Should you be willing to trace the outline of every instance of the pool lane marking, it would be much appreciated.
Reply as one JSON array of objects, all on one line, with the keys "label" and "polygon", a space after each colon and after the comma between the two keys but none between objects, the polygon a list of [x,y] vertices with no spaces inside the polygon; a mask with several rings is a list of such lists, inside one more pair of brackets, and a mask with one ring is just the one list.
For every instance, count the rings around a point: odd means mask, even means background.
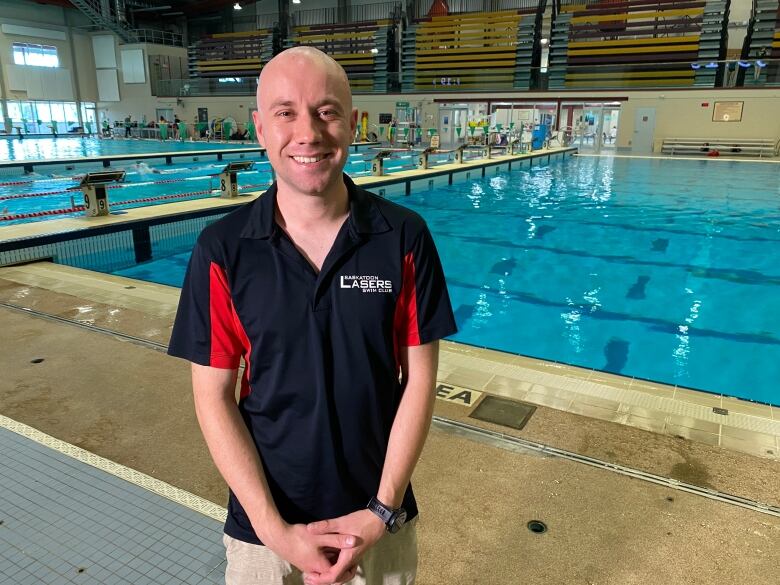
[{"label": "pool lane marking", "polygon": [[90,452],[71,444],[46,434],[34,428],[0,414],[0,427],[27,438],[39,444],[133,484],[220,522],[225,522],[227,512],[225,508],[180,488]]},{"label": "pool lane marking", "polygon": [[653,159],[658,160],[683,160],[706,161],[748,162],[778,164],[780,164],[780,160],[762,159],[733,158],[723,157],[711,157],[701,156],[697,157],[681,156],[665,156],[612,154],[590,153],[577,152],[574,156],[591,157],[619,158]]},{"label": "pool lane marking", "polygon": [[473,406],[479,399],[482,396],[483,392],[459,386],[438,382],[436,388],[436,398],[443,401],[467,407]]}]

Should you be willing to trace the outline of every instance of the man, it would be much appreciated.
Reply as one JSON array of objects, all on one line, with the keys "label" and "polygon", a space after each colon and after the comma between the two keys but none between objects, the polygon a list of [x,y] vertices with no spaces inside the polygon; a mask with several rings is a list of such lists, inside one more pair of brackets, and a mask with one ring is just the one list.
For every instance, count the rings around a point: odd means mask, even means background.
[{"label": "man", "polygon": [[[258,138],[276,172],[276,181],[262,197],[204,229],[193,252],[168,352],[191,361],[196,413],[214,461],[231,489],[225,533],[227,585],[414,583],[416,567],[415,502],[409,480],[424,443],[432,415],[439,339],[456,331],[440,263],[428,229],[418,215],[361,189],[342,173],[357,123],[346,74],[334,60],[313,48],[297,47],[279,54],[263,68],[258,87],[258,109],[253,118]],[[239,358],[245,360],[238,408],[234,396]]]}]

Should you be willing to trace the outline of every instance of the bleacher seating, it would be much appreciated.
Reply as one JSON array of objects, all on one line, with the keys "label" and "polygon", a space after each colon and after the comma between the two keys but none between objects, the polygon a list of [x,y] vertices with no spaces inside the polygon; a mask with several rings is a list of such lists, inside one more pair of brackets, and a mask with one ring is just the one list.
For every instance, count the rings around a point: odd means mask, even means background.
[{"label": "bleacher seating", "polygon": [[550,45],[549,68],[549,89],[583,88],[670,87],[701,86],[714,87],[721,68],[705,65],[725,57],[729,0],[629,0],[619,1],[602,0],[578,5],[563,6],[554,16]]},{"label": "bleacher seating", "polygon": [[734,156],[773,157],[778,156],[778,142],[772,139],[748,139],[682,138],[663,138],[661,149],[662,154],[677,155],[697,155],[710,156],[716,151],[719,156],[730,157]]},{"label": "bleacher seating", "polygon": [[780,85],[780,61],[769,61],[780,59],[780,0],[753,0],[751,16],[742,52],[742,60],[747,61],[763,60],[766,66],[762,67],[754,66],[745,70],[741,70],[738,85]]},{"label": "bleacher seating", "polygon": [[316,47],[332,57],[341,64],[347,73],[353,92],[385,92],[388,88],[388,39],[393,29],[393,21],[388,19],[344,24],[327,24],[295,27],[286,46],[306,45]]},{"label": "bleacher seating", "polygon": [[246,32],[213,34],[201,40],[189,47],[189,60],[190,78],[257,77],[263,65],[273,57],[273,29]]},{"label": "bleacher seating", "polygon": [[526,10],[464,13],[428,17],[412,23],[404,32],[402,42],[402,89],[412,91],[416,90],[521,89],[530,89],[534,72],[538,71],[541,55],[539,43],[542,16],[545,8],[545,0],[537,7]]}]

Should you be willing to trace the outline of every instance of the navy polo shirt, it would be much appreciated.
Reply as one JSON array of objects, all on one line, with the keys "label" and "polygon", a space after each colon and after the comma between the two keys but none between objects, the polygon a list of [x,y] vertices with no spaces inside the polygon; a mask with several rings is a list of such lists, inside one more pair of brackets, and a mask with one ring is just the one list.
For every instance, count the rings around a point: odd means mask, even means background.
[{"label": "navy polo shirt", "polygon": [[[456,329],[440,261],[427,226],[418,214],[357,187],[345,174],[351,210],[318,274],[275,221],[276,184],[252,203],[244,205],[203,230],[192,253],[168,352],[198,364],[220,368],[237,368],[242,356],[246,365],[241,382],[239,409],[261,457],[272,497],[285,522],[302,523],[341,516],[364,508],[379,486],[391,427],[402,395],[398,353],[400,347],[427,343],[455,333]],[[239,501],[230,493],[225,533],[247,542],[260,543]],[[410,485],[402,502],[412,518],[418,511]]]}]

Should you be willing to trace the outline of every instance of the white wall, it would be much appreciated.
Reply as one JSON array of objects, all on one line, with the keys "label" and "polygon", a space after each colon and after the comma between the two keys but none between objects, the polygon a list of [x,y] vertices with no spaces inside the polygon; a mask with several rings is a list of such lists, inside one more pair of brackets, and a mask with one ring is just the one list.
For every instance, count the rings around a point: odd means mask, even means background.
[{"label": "white wall", "polygon": [[[115,36],[115,44],[114,48],[116,56],[118,83],[120,102],[106,102],[98,101],[97,106],[99,119],[107,116],[110,121],[124,120],[127,115],[131,116],[133,120],[142,120],[145,115],[148,121],[152,121],[155,117],[157,108],[169,108],[177,110],[177,98],[159,98],[152,96],[149,73],[149,55],[165,55],[186,58],[187,52],[185,48],[148,44],[119,44],[119,40]],[[139,49],[143,51],[144,75],[145,81],[141,83],[125,83],[125,78],[122,66],[121,51],[127,49]]]},{"label": "white wall", "polygon": [[[0,30],[0,64],[3,74],[4,99],[39,99],[72,101],[78,99],[89,101],[96,98],[94,66],[90,50],[86,50],[87,34],[75,31],[72,27],[87,24],[87,18],[77,10],[39,4],[22,0],[0,0],[0,23],[61,33],[64,39],[45,38],[33,35],[9,34]],[[54,69],[31,67],[18,67],[13,64],[12,47],[13,42],[45,44],[57,47],[60,68]],[[19,80],[23,78],[25,82],[20,85]]]},{"label": "white wall", "polygon": [[[739,89],[663,92],[654,92],[650,95],[635,95],[622,105],[619,128],[616,144],[618,148],[630,148],[633,134],[635,113],[637,108],[654,108],[656,113],[654,139],[656,144],[667,137],[690,138],[757,138],[780,139],[780,89],[760,89],[748,90]],[[717,122],[712,120],[715,101],[744,101],[741,122]]]}]

